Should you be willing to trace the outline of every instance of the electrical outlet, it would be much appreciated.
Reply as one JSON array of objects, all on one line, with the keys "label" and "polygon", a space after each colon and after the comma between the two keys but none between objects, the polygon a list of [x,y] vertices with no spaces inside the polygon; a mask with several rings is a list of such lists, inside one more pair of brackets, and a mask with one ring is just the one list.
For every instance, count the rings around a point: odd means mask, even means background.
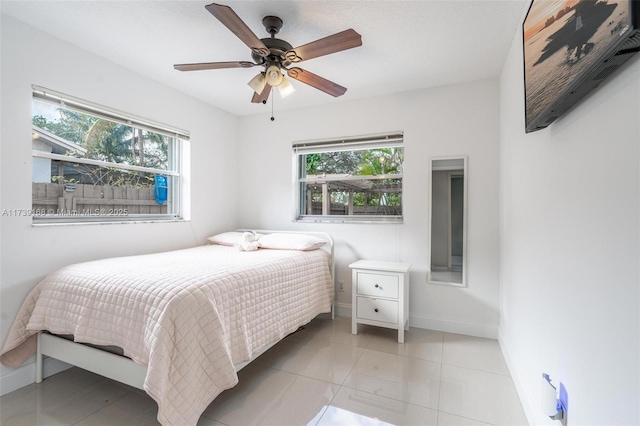
[{"label": "electrical outlet", "polygon": [[338,283],[338,290],[339,292],[343,292],[344,290],[344,282],[340,281]]}]

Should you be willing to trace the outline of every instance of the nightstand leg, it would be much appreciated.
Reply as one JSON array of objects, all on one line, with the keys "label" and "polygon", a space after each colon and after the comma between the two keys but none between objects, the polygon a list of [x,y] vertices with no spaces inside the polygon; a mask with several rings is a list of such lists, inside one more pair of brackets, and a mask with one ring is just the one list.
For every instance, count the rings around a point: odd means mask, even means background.
[{"label": "nightstand leg", "polygon": [[398,330],[398,342],[400,343],[404,343],[404,328],[402,327],[401,326]]},{"label": "nightstand leg", "polygon": [[353,335],[357,335],[358,329],[358,325],[356,321],[354,320],[352,320],[352,333]]}]

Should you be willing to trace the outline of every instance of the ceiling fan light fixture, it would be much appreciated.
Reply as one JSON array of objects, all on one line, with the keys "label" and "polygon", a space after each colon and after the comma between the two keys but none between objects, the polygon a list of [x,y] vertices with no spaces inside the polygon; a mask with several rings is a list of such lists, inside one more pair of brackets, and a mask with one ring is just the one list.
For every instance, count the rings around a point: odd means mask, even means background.
[{"label": "ceiling fan light fixture", "polygon": [[267,83],[266,81],[265,74],[261,72],[254,76],[248,84],[254,91],[255,93],[260,94],[264,89]]},{"label": "ceiling fan light fixture", "polygon": [[295,88],[294,87],[287,78],[283,76],[281,82],[278,86],[279,91],[281,98],[284,98],[290,95],[295,92]]},{"label": "ceiling fan light fixture", "polygon": [[282,81],[284,76],[280,70],[279,66],[275,65],[270,65],[266,70],[265,79],[266,77],[266,83],[273,87],[274,86],[279,86]]}]

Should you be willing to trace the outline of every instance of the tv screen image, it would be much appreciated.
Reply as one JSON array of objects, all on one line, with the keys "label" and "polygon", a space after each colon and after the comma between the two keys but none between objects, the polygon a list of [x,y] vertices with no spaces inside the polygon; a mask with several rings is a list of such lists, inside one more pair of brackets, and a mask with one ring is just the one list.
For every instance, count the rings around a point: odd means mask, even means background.
[{"label": "tv screen image", "polygon": [[[614,54],[629,36],[637,35],[634,26],[633,14],[638,12],[632,10],[632,0],[533,0],[523,25],[526,131],[530,132],[546,127],[588,91],[597,86],[599,81],[587,81],[590,73],[594,72],[609,57]],[[572,99],[568,98],[576,92],[584,92]],[[583,86],[580,90],[577,85]]]}]

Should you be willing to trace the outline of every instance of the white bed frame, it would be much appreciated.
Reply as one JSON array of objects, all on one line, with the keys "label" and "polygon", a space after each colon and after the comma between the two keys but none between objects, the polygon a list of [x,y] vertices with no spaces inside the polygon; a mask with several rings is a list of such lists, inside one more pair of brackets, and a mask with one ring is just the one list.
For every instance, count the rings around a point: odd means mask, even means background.
[{"label": "white bed frame", "polygon": [[[147,371],[147,366],[135,363],[129,358],[69,340],[44,332],[39,332],[37,336],[36,369],[36,383],[41,383],[43,378],[43,357],[48,356],[128,385],[144,390],[143,386]],[[259,233],[266,234],[274,232],[313,235],[326,240],[329,247],[324,247],[330,254],[329,266],[334,285],[334,295],[330,318],[335,319],[335,262],[334,255],[335,251],[333,238],[327,233],[321,232],[258,230],[253,231]],[[236,371],[239,371],[278,342],[274,342],[262,349],[253,359],[235,366]],[[246,231],[246,229],[239,229],[236,231]]]}]

